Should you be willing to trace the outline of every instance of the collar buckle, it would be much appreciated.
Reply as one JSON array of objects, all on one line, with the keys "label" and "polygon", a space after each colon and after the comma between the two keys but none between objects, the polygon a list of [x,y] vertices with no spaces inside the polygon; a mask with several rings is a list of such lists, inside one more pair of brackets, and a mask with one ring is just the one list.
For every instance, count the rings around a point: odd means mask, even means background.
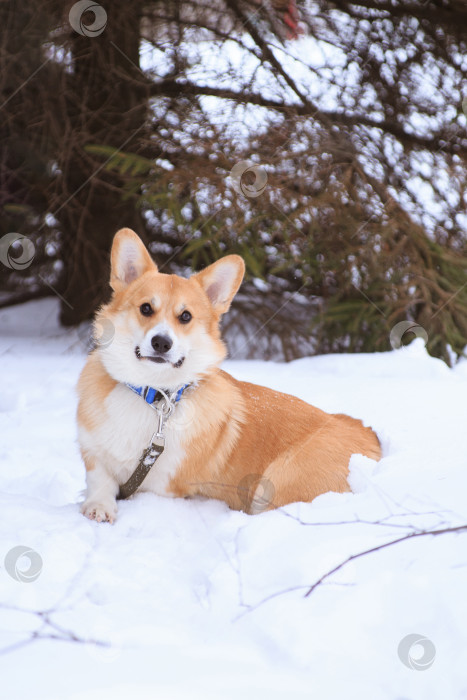
[{"label": "collar buckle", "polygon": [[172,391],[168,389],[156,388],[149,386],[136,386],[126,382],[126,386],[132,390],[135,393],[142,397],[149,406],[156,408],[156,404],[160,405],[163,400],[165,404],[169,404],[172,406],[172,410],[180,400],[183,393],[191,384],[185,384]]}]

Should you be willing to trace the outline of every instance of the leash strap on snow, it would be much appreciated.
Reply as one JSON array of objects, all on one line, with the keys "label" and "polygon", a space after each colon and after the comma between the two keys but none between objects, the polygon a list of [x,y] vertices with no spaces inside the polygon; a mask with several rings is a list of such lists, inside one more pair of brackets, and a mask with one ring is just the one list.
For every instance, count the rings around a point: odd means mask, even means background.
[{"label": "leash strap on snow", "polygon": [[117,499],[121,500],[129,498],[140,486],[153,466],[164,450],[164,437],[161,441],[157,436],[153,436],[151,443],[144,451],[141,457],[137,467],[126,483],[120,486]]}]

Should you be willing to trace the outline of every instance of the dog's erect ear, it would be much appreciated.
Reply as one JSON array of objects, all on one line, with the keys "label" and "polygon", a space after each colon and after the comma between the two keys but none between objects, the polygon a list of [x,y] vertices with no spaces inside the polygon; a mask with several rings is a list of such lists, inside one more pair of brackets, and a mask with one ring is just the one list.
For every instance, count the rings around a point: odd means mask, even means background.
[{"label": "dog's erect ear", "polygon": [[232,300],[239,288],[243,278],[245,270],[245,265],[243,259],[237,255],[228,255],[207,267],[207,268],[193,276],[205,291],[215,311],[220,314],[225,313],[229,308]]},{"label": "dog's erect ear", "polygon": [[144,273],[150,270],[157,270],[157,266],[153,261],[142,241],[136,233],[128,228],[123,228],[118,231],[115,236],[113,241],[111,253],[111,271],[110,284],[113,290],[117,292],[122,290]]}]

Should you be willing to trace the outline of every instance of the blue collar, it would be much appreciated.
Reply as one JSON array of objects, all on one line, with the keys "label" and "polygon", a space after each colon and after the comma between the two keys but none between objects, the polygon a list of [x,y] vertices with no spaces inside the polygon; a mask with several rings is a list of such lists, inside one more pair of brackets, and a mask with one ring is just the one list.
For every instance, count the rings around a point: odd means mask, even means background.
[{"label": "blue collar", "polygon": [[167,389],[160,390],[149,386],[135,386],[128,383],[125,385],[140,396],[144,398],[145,402],[152,405],[165,397],[165,394],[170,397],[175,396],[172,400],[175,404],[179,402],[182,395],[186,388],[190,387],[190,384],[186,384],[179,388],[174,396],[175,392],[173,392]]}]

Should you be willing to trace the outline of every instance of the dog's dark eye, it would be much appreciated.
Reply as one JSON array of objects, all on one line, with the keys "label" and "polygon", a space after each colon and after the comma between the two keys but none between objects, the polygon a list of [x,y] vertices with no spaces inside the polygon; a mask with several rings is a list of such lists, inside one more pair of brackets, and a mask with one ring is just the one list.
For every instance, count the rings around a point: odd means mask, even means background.
[{"label": "dog's dark eye", "polygon": [[153,314],[153,310],[150,304],[148,303],[143,303],[140,307],[140,313],[144,316],[150,316]]},{"label": "dog's dark eye", "polygon": [[182,313],[179,317],[179,321],[184,324],[188,323],[192,318],[192,314],[188,311],[186,310],[182,312]]}]

